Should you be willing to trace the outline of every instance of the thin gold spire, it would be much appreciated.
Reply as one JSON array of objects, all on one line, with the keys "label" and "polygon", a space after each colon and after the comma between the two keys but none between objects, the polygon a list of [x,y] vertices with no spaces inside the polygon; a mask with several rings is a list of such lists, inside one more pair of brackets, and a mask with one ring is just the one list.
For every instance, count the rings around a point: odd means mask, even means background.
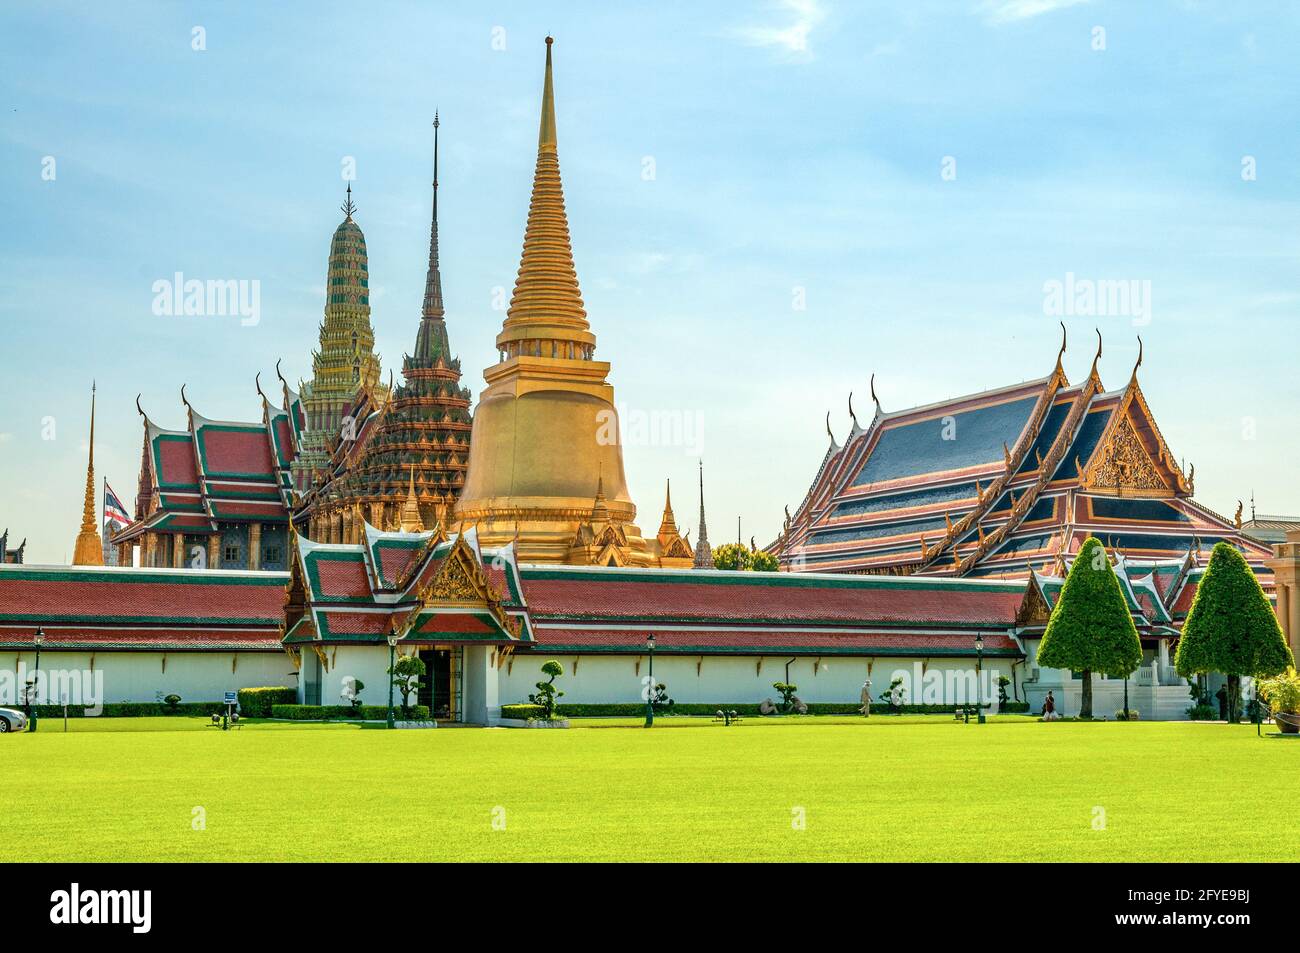
[{"label": "thin gold spire", "polygon": [[[506,320],[497,341],[499,348],[525,354],[540,352],[544,356],[584,358],[584,349],[594,346],[595,338],[590,332],[574,264],[557,154],[551,57],[552,38],[548,38],[537,162],[520,266]],[[577,352],[570,353],[569,344],[577,346]]]},{"label": "thin gold spire", "polygon": [[90,437],[86,482],[84,494],[82,523],[74,548],[73,565],[104,565],[103,547],[95,517],[94,459],[95,405],[96,384],[92,381],[92,399]]},{"label": "thin gold spire", "polygon": [[548,35],[545,39],[546,55],[542,108],[539,126],[539,151],[545,150],[556,151],[557,142],[552,71],[552,52],[553,38]]},{"label": "thin gold spire", "polygon": [[661,536],[677,533],[675,518],[672,508],[671,501],[671,484],[669,479],[666,485],[666,491],[665,504],[659,532]]}]

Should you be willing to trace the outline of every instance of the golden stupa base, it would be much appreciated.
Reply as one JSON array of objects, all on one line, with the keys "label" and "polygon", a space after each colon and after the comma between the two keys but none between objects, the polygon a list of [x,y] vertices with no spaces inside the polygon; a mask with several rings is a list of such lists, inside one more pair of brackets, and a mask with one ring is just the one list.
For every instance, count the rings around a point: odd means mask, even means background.
[{"label": "golden stupa base", "polygon": [[514,544],[520,563],[590,564],[646,567],[658,564],[653,544],[642,536],[641,531],[631,520],[635,515],[635,506],[608,503],[608,513],[593,521],[592,503],[576,498],[569,500],[545,499],[546,506],[535,505],[542,501],[497,498],[482,501],[480,506],[457,514],[465,528],[475,528],[481,547],[500,548]]},{"label": "golden stupa base", "polygon": [[98,533],[92,530],[88,532],[83,530],[76,539],[74,550],[73,565],[80,566],[104,566],[103,546],[102,541]]}]

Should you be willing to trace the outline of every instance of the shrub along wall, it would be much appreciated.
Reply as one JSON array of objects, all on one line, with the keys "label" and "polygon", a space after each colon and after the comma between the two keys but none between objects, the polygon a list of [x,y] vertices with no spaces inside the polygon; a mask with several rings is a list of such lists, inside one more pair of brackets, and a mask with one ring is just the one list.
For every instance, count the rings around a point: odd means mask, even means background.
[{"label": "shrub along wall", "polygon": [[[387,720],[388,706],[370,705],[363,705],[358,708],[350,706],[330,706],[283,704],[276,704],[271,707],[271,717],[279,719],[298,720]],[[396,720],[407,720],[426,721],[430,719],[430,711],[428,706],[412,705],[405,715],[399,705],[394,707],[394,716]]]},{"label": "shrub along wall", "polygon": [[[131,702],[103,704],[101,717],[146,717],[172,715],[195,716],[205,716],[217,712],[224,712],[227,708],[222,701],[182,703],[174,707],[160,703],[137,703]],[[63,718],[63,707],[59,705],[39,704],[31,707],[39,718]],[[87,717],[85,707],[68,705],[68,717]]]},{"label": "shrub along wall", "polygon": [[543,713],[542,705],[524,703],[520,704],[503,705],[501,709],[501,717],[509,719],[526,720],[540,718]]},{"label": "shrub along wall", "polygon": [[295,689],[281,686],[274,687],[255,687],[240,689],[238,693],[239,709],[243,717],[270,718],[272,706],[278,704],[292,704],[296,702],[297,694]]}]

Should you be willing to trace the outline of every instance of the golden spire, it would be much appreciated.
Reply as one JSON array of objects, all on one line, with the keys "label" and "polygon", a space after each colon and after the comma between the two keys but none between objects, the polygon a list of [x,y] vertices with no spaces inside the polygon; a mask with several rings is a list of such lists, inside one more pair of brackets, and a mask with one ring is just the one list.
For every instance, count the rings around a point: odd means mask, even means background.
[{"label": "golden spire", "polygon": [[95,385],[92,381],[92,405],[88,464],[83,506],[83,516],[80,531],[75,541],[73,565],[104,565],[103,547],[95,517],[94,461]]},{"label": "golden spire", "polygon": [[610,513],[604,492],[603,481],[603,472],[598,478],[598,482],[596,494],[593,505],[592,516],[592,522],[609,522]]},{"label": "golden spire", "polygon": [[551,48],[554,42],[552,36],[546,36],[545,43],[547,48],[546,57],[541,117],[539,125],[539,137],[538,144],[539,152],[548,149],[552,152],[556,151],[557,145],[556,125],[554,110],[554,97],[552,71],[552,59]]},{"label": "golden spire", "polygon": [[[496,343],[512,357],[520,353],[563,358],[590,359],[583,349],[594,347],[595,339],[589,328],[574,265],[558,161],[551,56],[552,38],[546,37],[547,51],[536,169],[520,265],[507,317]],[[572,354],[569,345],[577,345]]]},{"label": "golden spire", "polygon": [[415,491],[415,464],[408,464],[410,471],[410,480],[407,498],[402,505],[400,515],[399,530],[405,533],[422,532],[424,528]]},{"label": "golden spire", "polygon": [[677,534],[675,519],[671,504],[671,484],[667,480],[665,505],[659,533],[660,536]]}]

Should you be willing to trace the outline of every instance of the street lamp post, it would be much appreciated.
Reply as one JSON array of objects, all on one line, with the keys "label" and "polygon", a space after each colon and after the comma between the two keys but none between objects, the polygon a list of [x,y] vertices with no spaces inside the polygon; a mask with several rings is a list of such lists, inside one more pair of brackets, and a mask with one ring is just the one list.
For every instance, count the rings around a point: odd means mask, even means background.
[{"label": "street lamp post", "polygon": [[975,645],[977,664],[976,694],[977,724],[984,724],[986,720],[983,706],[980,701],[982,670],[982,654],[984,646],[982,633],[977,632],[975,639]]},{"label": "street lamp post", "polygon": [[649,661],[649,669],[646,699],[646,714],[644,727],[648,728],[653,726],[654,716],[653,707],[655,691],[655,683],[653,675],[653,663],[655,644],[653,632],[647,636],[646,645]]},{"label": "street lamp post", "polygon": [[39,683],[39,677],[40,651],[45,639],[45,635],[42,627],[38,626],[32,640],[35,645],[35,671],[32,686],[32,690],[28,692],[29,716],[29,731],[37,731],[38,716],[35,708],[30,707],[32,691],[36,690]]},{"label": "street lamp post", "polygon": [[390,632],[387,637],[387,641],[390,651],[390,656],[388,694],[388,704],[386,725],[387,729],[395,729],[393,693],[395,677],[395,647],[397,643],[397,636],[395,632]]}]

